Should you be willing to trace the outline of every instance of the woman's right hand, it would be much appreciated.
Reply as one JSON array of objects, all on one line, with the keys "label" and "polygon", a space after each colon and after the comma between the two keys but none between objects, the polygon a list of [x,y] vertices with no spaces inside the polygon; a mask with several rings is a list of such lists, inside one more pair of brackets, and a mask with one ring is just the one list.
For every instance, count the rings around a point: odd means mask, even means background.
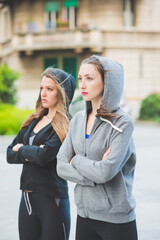
[{"label": "woman's right hand", "polygon": [[12,149],[14,152],[18,152],[19,148],[25,145],[23,143],[19,143],[15,145]]},{"label": "woman's right hand", "polygon": [[111,151],[111,149],[110,146],[104,154],[102,160],[106,159],[110,153]]}]

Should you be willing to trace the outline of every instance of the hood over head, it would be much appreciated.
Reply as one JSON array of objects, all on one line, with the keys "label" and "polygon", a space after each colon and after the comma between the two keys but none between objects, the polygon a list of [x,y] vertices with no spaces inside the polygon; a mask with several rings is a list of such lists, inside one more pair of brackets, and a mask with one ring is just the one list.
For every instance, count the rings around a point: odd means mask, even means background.
[{"label": "hood over head", "polygon": [[[105,71],[104,78],[104,88],[102,104],[105,108],[107,108],[110,113],[115,112],[119,107],[120,102],[123,91],[124,83],[124,73],[123,66],[118,62],[114,60],[110,59],[106,57],[96,56],[98,55],[92,55],[91,58],[93,57],[99,60],[103,67],[106,72]],[[87,105],[87,109],[91,103],[88,102]]]},{"label": "hood over head", "polygon": [[67,107],[69,106],[73,98],[74,92],[76,88],[75,78],[70,74],[64,71],[59,69],[53,68],[54,70],[55,79],[60,85],[61,86],[64,88],[66,96],[67,96]]}]

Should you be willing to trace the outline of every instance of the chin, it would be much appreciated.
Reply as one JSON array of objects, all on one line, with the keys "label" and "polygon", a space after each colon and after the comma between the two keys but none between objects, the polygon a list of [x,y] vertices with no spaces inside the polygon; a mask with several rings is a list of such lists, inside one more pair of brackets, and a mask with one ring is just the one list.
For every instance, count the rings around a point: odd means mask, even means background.
[{"label": "chin", "polygon": [[91,99],[87,96],[83,96],[83,100],[86,101],[90,101]]},{"label": "chin", "polygon": [[48,104],[43,103],[42,105],[44,108],[48,108]]}]

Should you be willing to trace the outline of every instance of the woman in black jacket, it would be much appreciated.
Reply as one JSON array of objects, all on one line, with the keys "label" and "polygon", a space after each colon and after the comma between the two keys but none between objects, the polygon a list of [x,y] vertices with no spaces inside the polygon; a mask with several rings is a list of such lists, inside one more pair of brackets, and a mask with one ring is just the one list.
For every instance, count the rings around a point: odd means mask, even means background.
[{"label": "woman in black jacket", "polygon": [[69,119],[68,108],[73,96],[75,88],[75,79],[69,74],[61,70],[50,67],[43,72],[41,76],[41,80],[40,93],[36,105],[36,111],[26,119],[22,126],[20,131],[13,141],[8,147],[7,152],[7,159],[8,163],[23,164],[23,168],[20,183],[20,188],[22,191],[22,196],[19,211],[19,232],[20,240],[54,240],[63,240],[69,238],[70,224],[70,209],[67,182],[58,176],[56,170],[57,159],[56,156],[61,145],[66,135],[69,124]]}]

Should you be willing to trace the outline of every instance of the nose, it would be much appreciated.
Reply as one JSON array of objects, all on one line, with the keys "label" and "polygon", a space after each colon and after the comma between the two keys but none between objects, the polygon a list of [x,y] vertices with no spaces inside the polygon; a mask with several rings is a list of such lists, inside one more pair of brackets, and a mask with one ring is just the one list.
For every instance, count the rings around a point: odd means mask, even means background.
[{"label": "nose", "polygon": [[81,89],[85,89],[86,87],[85,80],[83,79],[79,82],[79,86]]},{"label": "nose", "polygon": [[47,95],[45,89],[41,90],[41,95],[44,97]]}]

